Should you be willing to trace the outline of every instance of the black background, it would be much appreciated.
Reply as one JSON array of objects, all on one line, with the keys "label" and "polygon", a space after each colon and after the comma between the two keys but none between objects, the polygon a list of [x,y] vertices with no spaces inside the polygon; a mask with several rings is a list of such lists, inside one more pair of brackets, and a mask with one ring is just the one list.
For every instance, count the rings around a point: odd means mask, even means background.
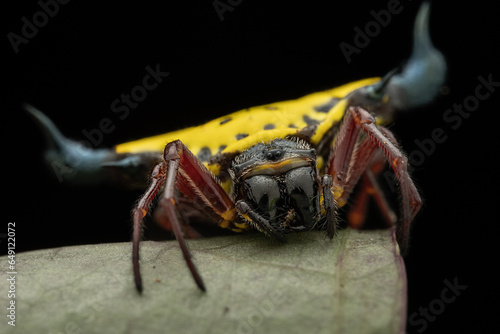
[{"label": "black background", "polygon": [[[16,221],[16,248],[18,252],[59,246],[131,240],[130,210],[140,193],[108,189],[74,189],[58,183],[42,164],[43,141],[40,132],[19,105],[26,101],[45,112],[69,138],[83,140],[82,130],[96,128],[101,118],[111,118],[116,129],[103,137],[102,147],[109,147],[122,142],[197,124],[242,108],[293,98],[362,78],[383,75],[406,58],[411,50],[411,30],[419,1],[401,1],[402,13],[392,16],[390,23],[347,63],[339,47],[340,42],[353,43],[355,26],[362,28],[373,19],[369,12],[387,8],[388,1],[322,3],[245,1],[225,13],[221,22],[211,0],[197,3],[176,1],[175,5],[139,4],[106,5],[73,1],[59,7],[59,12],[15,53],[7,37],[8,32],[20,34],[24,15],[30,20],[41,8],[34,0],[2,11],[4,59],[5,71],[1,112],[3,177],[7,184],[3,206],[5,231],[8,221]],[[427,323],[425,333],[462,332],[486,332],[493,324],[498,309],[495,305],[500,291],[496,278],[498,226],[498,179],[495,158],[500,158],[497,131],[499,88],[455,130],[443,121],[444,111],[475,93],[479,75],[500,82],[500,71],[494,64],[500,59],[497,11],[490,3],[436,2],[432,5],[431,32],[434,43],[443,52],[449,63],[447,86],[449,92],[425,108],[401,116],[391,127],[407,152],[419,149],[414,141],[429,138],[433,129],[442,128],[448,137],[412,173],[425,199],[425,207],[413,226],[411,248],[406,260],[409,287],[409,316],[440,298],[446,280],[468,286],[443,312]],[[111,102],[141,83],[148,65],[153,66],[171,74],[123,121],[110,109]],[[408,324],[408,331],[413,333],[425,329],[420,325]]]}]

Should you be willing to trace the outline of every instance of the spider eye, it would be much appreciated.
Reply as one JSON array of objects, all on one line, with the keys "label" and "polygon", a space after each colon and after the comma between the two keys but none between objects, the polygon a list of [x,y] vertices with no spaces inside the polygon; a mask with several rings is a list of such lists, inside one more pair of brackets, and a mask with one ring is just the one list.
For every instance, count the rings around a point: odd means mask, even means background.
[{"label": "spider eye", "polygon": [[275,161],[279,159],[283,156],[283,151],[280,149],[271,149],[273,150],[268,150],[266,153],[266,159],[273,161]]}]

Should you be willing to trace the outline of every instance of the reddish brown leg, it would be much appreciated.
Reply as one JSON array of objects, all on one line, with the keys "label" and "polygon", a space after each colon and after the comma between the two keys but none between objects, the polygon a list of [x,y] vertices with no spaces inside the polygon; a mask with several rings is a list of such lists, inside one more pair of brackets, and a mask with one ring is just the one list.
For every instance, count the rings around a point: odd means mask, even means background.
[{"label": "reddish brown leg", "polygon": [[[329,162],[328,174],[332,175],[333,184],[332,191],[340,206],[344,205],[348,197],[359,180],[362,174],[366,172],[379,147],[395,173],[400,185],[402,208],[402,222],[397,229],[398,240],[403,251],[405,250],[408,242],[409,227],[411,222],[421,206],[421,199],[409,175],[407,168],[407,160],[388,129],[377,127],[373,116],[365,110],[359,107],[350,107],[347,111],[335,143]],[[364,181],[372,187],[376,187],[376,181],[368,179]],[[378,195],[379,205],[386,206],[384,197]],[[368,137],[358,142],[361,129]],[[374,193],[383,194],[379,189]]]},{"label": "reddish brown leg", "polygon": [[[207,221],[207,215],[194,205],[189,198],[182,196],[177,196],[176,201],[177,211],[180,215],[180,221],[183,233],[186,239],[198,239],[204,237],[190,224],[193,220],[200,223],[213,224],[213,222]],[[173,232],[171,224],[165,212],[161,207],[157,207],[154,211],[153,216],[153,220],[159,225],[168,231]]]},{"label": "reddish brown leg", "polygon": [[347,219],[349,226],[356,229],[360,229],[363,225],[366,219],[368,206],[370,195],[367,190],[368,186],[365,182],[365,180],[362,176],[361,181],[362,185],[361,186],[356,194],[356,198],[354,199],[353,204],[349,209]]},{"label": "reddish brown leg", "polygon": [[205,209],[210,216],[221,225],[227,225],[236,218],[236,211],[234,204],[210,173],[188,149],[183,143],[177,140],[170,143],[166,146],[164,154],[164,161],[155,167],[152,176],[152,183],[150,187],[140,200],[134,212],[133,264],[137,291],[142,292],[142,282],[139,267],[139,244],[141,237],[141,231],[142,219],[146,214],[149,206],[161,187],[164,186],[163,194],[159,203],[165,214],[165,219],[159,223],[172,230],[178,241],[185,260],[194,280],[201,290],[205,292],[205,286],[193,262],[182,232],[181,225],[177,217],[176,200],[176,189]]},{"label": "reddish brown leg", "polygon": [[[360,184],[358,188],[357,196],[353,203],[354,205],[349,209],[348,220],[350,227],[359,228],[363,225],[366,218],[369,198],[373,197],[382,215],[388,226],[392,226],[397,222],[397,218],[388,204],[384,193],[381,189],[376,179],[377,175],[382,172],[386,164],[386,159],[382,152],[378,147],[369,137],[365,137],[363,142],[359,143],[359,147],[355,152],[354,161],[369,161],[367,169],[363,171],[362,167],[357,169],[358,173],[363,172],[360,179]],[[352,191],[352,187],[346,186],[341,200],[345,202]],[[354,175],[351,179],[357,180],[358,176]],[[378,128],[384,131],[385,128]]]},{"label": "reddish brown leg", "polygon": [[326,215],[326,225],[327,235],[331,240],[336,233],[337,225],[336,205],[331,188],[333,184],[332,178],[330,174],[326,174],[322,176],[321,182],[323,197],[324,207]]},{"label": "reddish brown leg", "polygon": [[371,170],[367,170],[361,177],[361,186],[358,192],[353,206],[349,209],[348,218],[349,225],[354,228],[361,228],[365,221],[370,197],[373,197],[382,215],[388,226],[392,226],[397,222],[397,218],[387,202],[386,198],[377,181],[374,174]]},{"label": "reddish brown leg", "polygon": [[133,212],[133,250],[132,255],[134,278],[136,287],[139,292],[142,292],[142,281],[140,273],[139,256],[139,246],[142,236],[142,224],[143,218],[147,213],[150,205],[165,181],[165,163],[161,162],[155,166],[151,175],[151,183],[148,189],[138,202]]}]

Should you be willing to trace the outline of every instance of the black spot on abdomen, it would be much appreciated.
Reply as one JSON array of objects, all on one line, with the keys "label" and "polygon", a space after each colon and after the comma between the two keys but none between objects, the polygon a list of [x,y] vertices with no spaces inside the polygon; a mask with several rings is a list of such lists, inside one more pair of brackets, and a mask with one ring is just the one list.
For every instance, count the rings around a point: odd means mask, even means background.
[{"label": "black spot on abdomen", "polygon": [[221,145],[218,149],[218,150],[217,154],[221,153],[227,146],[225,145]]},{"label": "black spot on abdomen", "polygon": [[331,100],[324,104],[317,106],[314,107],[314,110],[318,112],[324,113],[328,113],[338,102],[341,99],[337,98],[331,98]]},{"label": "black spot on abdomen", "polygon": [[249,135],[246,133],[240,133],[235,136],[236,140],[240,140],[247,137]]},{"label": "black spot on abdomen", "polygon": [[208,161],[212,156],[212,154],[210,148],[206,146],[205,146],[201,148],[197,155],[198,159],[203,162]]},{"label": "black spot on abdomen", "polygon": [[317,120],[311,118],[307,115],[303,115],[303,119],[305,123],[309,126],[319,125],[317,124],[321,123]]}]

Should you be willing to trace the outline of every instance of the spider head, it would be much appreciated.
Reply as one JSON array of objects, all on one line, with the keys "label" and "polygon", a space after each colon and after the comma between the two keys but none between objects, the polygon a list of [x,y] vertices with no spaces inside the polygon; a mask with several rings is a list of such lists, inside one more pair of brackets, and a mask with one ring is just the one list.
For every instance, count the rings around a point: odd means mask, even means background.
[{"label": "spider head", "polygon": [[306,143],[299,140],[289,139],[279,139],[265,144],[257,144],[251,147],[240,155],[236,157],[230,170],[234,186],[233,191],[235,202],[239,202],[240,210],[253,224],[257,229],[267,234],[283,239],[285,234],[294,231],[308,231],[316,225],[320,213],[319,182],[316,167],[316,152]]}]

